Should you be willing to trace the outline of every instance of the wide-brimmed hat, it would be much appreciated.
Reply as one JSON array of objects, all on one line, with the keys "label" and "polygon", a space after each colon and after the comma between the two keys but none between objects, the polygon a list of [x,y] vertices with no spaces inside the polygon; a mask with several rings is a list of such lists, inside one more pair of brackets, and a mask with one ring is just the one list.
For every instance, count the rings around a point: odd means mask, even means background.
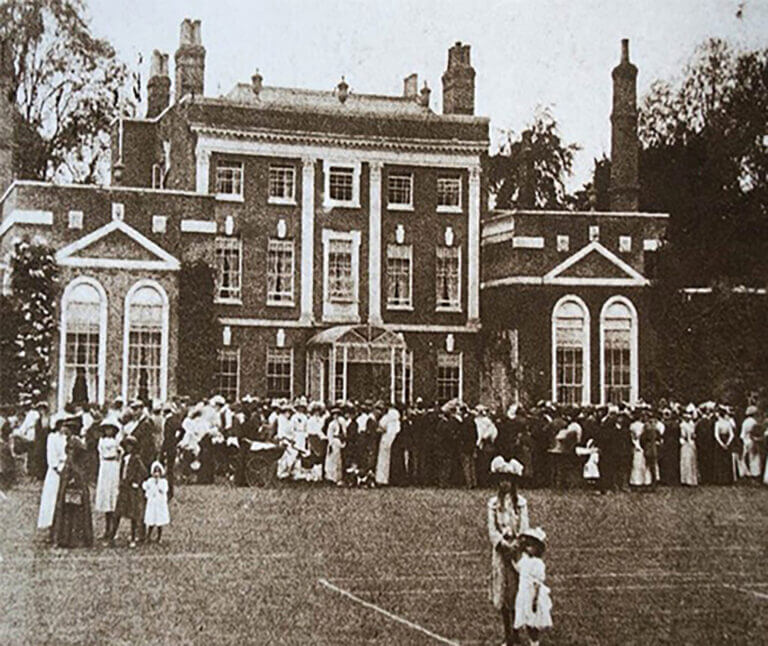
[{"label": "wide-brimmed hat", "polygon": [[211,398],[209,402],[212,405],[218,405],[223,406],[227,403],[226,402],[225,398],[221,395],[216,395],[212,397]]},{"label": "wide-brimmed hat", "polygon": [[535,527],[531,528],[527,528],[520,532],[520,537],[539,543],[542,547],[546,546],[547,537],[545,531],[540,527]]},{"label": "wide-brimmed hat", "polygon": [[150,470],[150,474],[154,473],[155,470],[158,469],[160,470],[161,476],[165,476],[165,469],[161,462],[157,461],[154,461],[151,465]]},{"label": "wide-brimmed hat", "polygon": [[758,412],[758,408],[754,405],[750,405],[746,408],[745,415],[748,416],[752,416],[757,414]]},{"label": "wide-brimmed hat", "polygon": [[133,436],[131,435],[127,435],[127,436],[123,438],[122,443],[124,446],[129,447],[135,447],[138,443],[137,439]]},{"label": "wide-brimmed hat", "polygon": [[502,456],[498,455],[491,461],[490,468],[490,472],[493,474],[505,476],[514,476],[518,477],[522,476],[524,468],[523,464],[513,458],[508,461],[503,458]]}]

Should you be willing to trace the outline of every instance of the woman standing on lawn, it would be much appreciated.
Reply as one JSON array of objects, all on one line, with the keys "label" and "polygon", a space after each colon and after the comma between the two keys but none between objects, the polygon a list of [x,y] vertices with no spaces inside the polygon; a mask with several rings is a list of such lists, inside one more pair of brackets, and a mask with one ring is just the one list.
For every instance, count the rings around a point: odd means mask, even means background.
[{"label": "woman standing on lawn", "polygon": [[682,485],[693,486],[698,486],[698,470],[697,455],[695,437],[695,425],[690,414],[687,410],[684,414],[684,419],[680,426],[680,480]]},{"label": "woman standing on lawn", "polygon": [[93,546],[93,526],[87,474],[87,449],[84,441],[73,433],[68,436],[66,443],[66,458],[61,472],[53,523],[53,538],[55,546],[65,548]]},{"label": "woman standing on lawn", "polygon": [[523,471],[522,464],[513,459],[508,462],[498,455],[491,463],[491,473],[498,481],[498,492],[488,501],[487,512],[487,519],[489,538],[492,546],[491,573],[491,600],[495,608],[501,613],[505,637],[505,646],[520,643],[518,631],[514,629],[515,602],[519,580],[515,565],[521,554],[520,533],[529,528],[527,501],[517,493],[517,482]]}]

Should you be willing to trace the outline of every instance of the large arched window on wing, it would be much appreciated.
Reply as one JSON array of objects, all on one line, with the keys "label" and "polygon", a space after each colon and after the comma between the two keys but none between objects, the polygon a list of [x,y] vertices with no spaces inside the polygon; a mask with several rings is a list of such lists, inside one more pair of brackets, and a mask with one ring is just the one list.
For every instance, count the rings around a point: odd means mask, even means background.
[{"label": "large arched window on wing", "polygon": [[616,296],[607,300],[601,311],[600,326],[601,360],[601,398],[604,403],[618,403],[623,402],[634,403],[638,397],[638,324],[636,308],[626,297]]},{"label": "large arched window on wing", "polygon": [[576,296],[570,295],[560,299],[553,308],[552,319],[552,386],[553,398],[556,402],[566,404],[585,404],[590,402],[590,345],[589,341],[590,327],[589,311],[583,300]]},{"label": "large arched window on wing", "polygon": [[126,295],[125,309],[123,384],[124,396],[128,399],[137,398],[147,402],[153,399],[166,399],[168,348],[168,300],[166,292],[159,284],[153,281],[146,280],[135,283]]},{"label": "large arched window on wing", "polygon": [[107,298],[104,288],[94,278],[80,277],[69,283],[63,293],[61,311],[59,385],[58,399],[60,407],[69,402],[81,403],[93,402],[104,403],[106,348]]}]

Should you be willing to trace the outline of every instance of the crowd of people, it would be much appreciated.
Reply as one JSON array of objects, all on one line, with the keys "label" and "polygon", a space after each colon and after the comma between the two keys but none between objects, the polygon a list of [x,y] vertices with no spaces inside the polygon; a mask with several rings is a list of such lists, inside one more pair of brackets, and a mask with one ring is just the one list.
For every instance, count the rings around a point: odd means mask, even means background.
[{"label": "crowd of people", "polygon": [[[217,395],[206,401],[192,402],[182,396],[166,403],[116,400],[108,407],[69,405],[53,416],[44,401],[28,409],[4,410],[0,413],[0,491],[13,485],[22,460],[29,474],[44,481],[39,527],[54,528],[57,504],[78,512],[67,514],[58,542],[72,542],[79,516],[90,517],[86,488],[96,484],[95,511],[105,513],[105,539],[113,542],[122,517],[131,519],[131,545],[146,537],[148,501],[160,498],[172,499],[176,478],[207,485],[222,477],[246,486],[246,461],[253,450],[274,449],[274,478],[284,481],[329,482],[339,486],[490,486],[490,464],[495,455],[524,465],[521,486],[564,488],[588,485],[601,492],[671,485],[730,484],[741,480],[768,483],[766,422],[755,406],[748,406],[738,421],[731,407],[710,402],[697,406],[663,402],[658,405],[568,407],[541,402],[527,410],[515,405],[495,416],[482,404],[471,408],[456,400],[428,406],[419,398],[408,408],[382,402],[308,402],[305,398],[264,400],[248,396],[232,404]],[[89,542],[87,530],[79,540]]]}]

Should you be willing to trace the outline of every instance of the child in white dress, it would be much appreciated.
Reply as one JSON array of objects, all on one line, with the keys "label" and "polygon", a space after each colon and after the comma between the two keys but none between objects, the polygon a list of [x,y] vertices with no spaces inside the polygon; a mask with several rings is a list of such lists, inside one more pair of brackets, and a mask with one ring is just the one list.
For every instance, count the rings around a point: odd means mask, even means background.
[{"label": "child in white dress", "polygon": [[542,529],[538,527],[524,530],[519,534],[523,544],[523,552],[516,566],[519,577],[519,583],[515,603],[514,629],[526,628],[530,641],[531,646],[538,646],[539,642],[540,630],[552,628],[550,589],[544,584],[545,578],[545,564],[541,557],[545,551],[546,535]]},{"label": "child in white dress", "polygon": [[150,542],[153,528],[157,529],[157,543],[161,541],[162,528],[170,523],[168,504],[168,483],[165,477],[165,470],[160,462],[156,461],[151,465],[151,476],[142,484],[147,500],[144,521],[147,529],[145,541]]}]

